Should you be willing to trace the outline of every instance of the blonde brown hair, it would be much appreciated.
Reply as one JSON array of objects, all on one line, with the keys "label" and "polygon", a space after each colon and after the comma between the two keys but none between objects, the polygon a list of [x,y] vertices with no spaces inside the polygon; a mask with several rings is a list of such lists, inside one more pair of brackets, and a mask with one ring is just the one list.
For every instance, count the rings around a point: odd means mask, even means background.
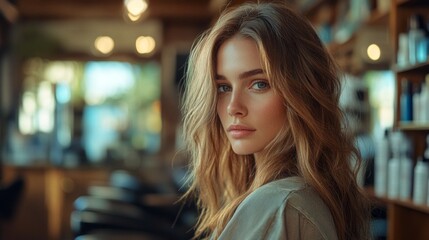
[{"label": "blonde brown hair", "polygon": [[[369,209],[363,193],[356,182],[357,169],[350,166],[350,159],[360,162],[360,158],[351,138],[342,127],[342,113],[338,105],[340,90],[340,81],[337,68],[310,24],[286,6],[279,3],[249,3],[223,13],[213,27],[203,34],[192,49],[187,71],[187,82],[182,107],[185,142],[191,158],[191,184],[186,196],[196,195],[201,212],[196,231],[196,237],[203,237],[214,232],[220,234],[237,207],[252,191],[266,183],[285,176],[294,175],[302,176],[305,180],[321,197],[329,208],[334,219],[339,239],[366,239],[368,235],[368,227]],[[263,165],[258,167],[258,176],[255,176],[256,170],[253,155],[238,155],[233,152],[224,132],[216,112],[217,94],[215,82],[216,55],[219,48],[225,41],[237,34],[254,40],[258,46],[271,86],[284,100],[287,116],[284,127],[277,137],[265,148]]]}]

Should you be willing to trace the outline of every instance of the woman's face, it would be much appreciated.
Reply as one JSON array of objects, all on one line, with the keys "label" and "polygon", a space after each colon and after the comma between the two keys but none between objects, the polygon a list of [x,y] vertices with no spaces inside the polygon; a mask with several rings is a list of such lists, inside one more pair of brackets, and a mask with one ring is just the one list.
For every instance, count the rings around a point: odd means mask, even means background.
[{"label": "woman's face", "polygon": [[252,39],[235,36],[222,44],[217,54],[216,84],[218,93],[217,112],[234,152],[241,155],[254,154],[258,153],[266,147],[280,131],[282,127],[286,122],[286,111],[281,97],[270,87],[268,77],[263,67],[260,54],[256,44]]}]

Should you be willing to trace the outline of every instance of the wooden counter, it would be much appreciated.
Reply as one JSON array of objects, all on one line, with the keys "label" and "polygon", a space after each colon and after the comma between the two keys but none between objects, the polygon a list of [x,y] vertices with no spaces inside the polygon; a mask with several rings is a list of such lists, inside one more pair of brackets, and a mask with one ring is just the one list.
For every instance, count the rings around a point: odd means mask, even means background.
[{"label": "wooden counter", "polygon": [[50,166],[6,166],[3,166],[3,182],[7,183],[19,176],[23,176],[25,180],[25,186],[23,194],[17,208],[14,216],[11,220],[1,223],[0,236],[1,240],[5,239],[24,240],[30,239],[41,240],[60,240],[73,239],[70,227],[70,214],[73,209],[73,202],[78,197],[86,194],[88,185],[95,183],[103,183],[108,182],[109,170],[104,168],[87,167],[77,168],[61,168]]}]

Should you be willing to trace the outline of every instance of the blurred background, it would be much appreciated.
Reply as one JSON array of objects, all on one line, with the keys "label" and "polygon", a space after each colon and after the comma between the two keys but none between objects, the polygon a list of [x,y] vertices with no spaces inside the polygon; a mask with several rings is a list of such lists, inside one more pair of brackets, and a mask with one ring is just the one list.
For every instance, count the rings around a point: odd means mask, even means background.
[{"label": "blurred background", "polygon": [[[247,2],[241,0],[0,0],[0,239],[190,239],[197,214],[192,203],[182,204],[176,202],[186,188],[183,184],[187,162],[186,154],[181,152],[180,99],[185,67],[191,45],[198,36],[211,25],[225,7]],[[429,6],[425,1],[411,0],[284,0],[309,20],[342,70],[344,83],[341,103],[367,167],[360,175],[360,183],[373,193],[374,175],[374,159],[377,151],[376,142],[382,139],[386,130],[401,129],[400,96],[403,92],[396,80],[411,72],[413,68],[398,73],[398,68],[413,63],[407,56],[405,64],[400,57],[400,32],[409,33],[409,20],[415,13],[428,17]],[[388,201],[382,196],[375,197],[380,210],[374,218],[381,219],[376,228],[378,239],[386,239],[388,219],[385,214]],[[404,128],[419,134],[414,159],[424,151],[427,123]],[[411,73],[413,82],[420,82],[428,71],[425,51],[418,69],[419,74]],[[397,233],[389,227],[389,239],[401,239],[402,233]],[[424,208],[422,217],[419,221],[428,222],[429,209]]]}]

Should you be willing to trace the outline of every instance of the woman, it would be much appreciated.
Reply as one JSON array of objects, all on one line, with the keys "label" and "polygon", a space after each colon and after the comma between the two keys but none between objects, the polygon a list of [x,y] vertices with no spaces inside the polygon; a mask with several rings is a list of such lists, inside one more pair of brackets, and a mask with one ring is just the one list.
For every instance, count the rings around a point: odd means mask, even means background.
[{"label": "woman", "polygon": [[191,186],[186,196],[196,194],[201,213],[196,230],[196,238],[227,239],[368,239],[369,208],[364,196],[356,182],[357,169],[352,169],[350,160],[359,161],[359,155],[353,145],[353,141],[342,128],[342,113],[338,106],[340,84],[337,68],[309,23],[281,3],[261,3],[257,4],[246,4],[222,14],[214,26],[201,37],[192,50],[187,73],[187,82],[183,105],[185,141],[192,160]]}]

